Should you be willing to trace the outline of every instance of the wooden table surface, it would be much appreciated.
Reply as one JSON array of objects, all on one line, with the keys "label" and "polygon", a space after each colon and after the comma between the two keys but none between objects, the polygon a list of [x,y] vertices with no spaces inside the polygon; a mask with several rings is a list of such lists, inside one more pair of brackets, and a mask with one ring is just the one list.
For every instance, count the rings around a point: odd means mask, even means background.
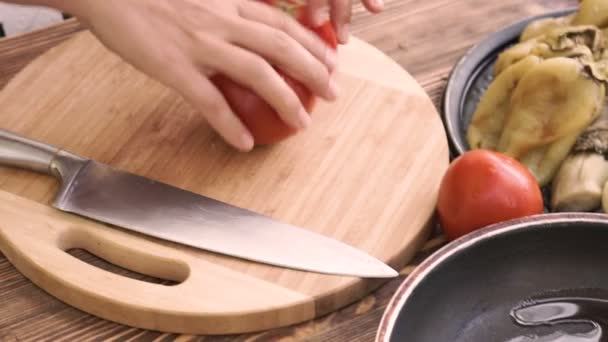
[{"label": "wooden table surface", "polygon": [[[384,310],[393,293],[412,269],[422,260],[444,243],[442,236],[434,236],[397,279],[391,281],[366,298],[327,316],[295,326],[261,333],[236,336],[179,336],[135,329],[97,318],[68,306],[50,296],[30,283],[0,253],[0,341],[75,341],[102,340],[131,341],[329,341],[373,341]],[[438,106],[448,75],[457,59],[480,39],[505,25],[531,15],[575,6],[578,0],[510,0],[498,1],[476,0],[385,0],[385,11],[378,15],[369,15],[357,3],[351,29],[354,34],[376,46],[398,62],[416,78]],[[62,24],[24,35],[0,40],[0,87],[4,86],[10,78],[35,57],[82,29],[76,20],[69,20]],[[115,272],[129,273],[79,251],[75,256]],[[147,277],[130,274],[142,280]]]}]

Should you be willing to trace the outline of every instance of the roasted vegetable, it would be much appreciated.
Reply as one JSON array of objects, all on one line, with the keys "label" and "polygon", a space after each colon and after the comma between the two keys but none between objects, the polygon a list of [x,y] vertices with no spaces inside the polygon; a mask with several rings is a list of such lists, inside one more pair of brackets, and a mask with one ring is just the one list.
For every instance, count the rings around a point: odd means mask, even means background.
[{"label": "roasted vegetable", "polygon": [[608,213],[608,183],[607,181],[604,185],[602,196],[602,208],[604,213]]},{"label": "roasted vegetable", "polygon": [[549,183],[561,163],[566,157],[579,136],[600,114],[605,96],[605,85],[606,77],[602,69],[592,63],[574,58],[558,57],[542,60],[538,57],[532,55],[508,68],[496,78],[482,98],[467,132],[467,139],[470,147],[492,149],[515,158],[527,166],[537,179],[539,185],[543,186]]},{"label": "roasted vegetable", "polygon": [[549,33],[553,30],[557,28],[562,28],[571,25],[573,19],[576,14],[572,14],[567,16],[555,18],[544,18],[536,20],[527,25],[520,35],[520,40],[521,42],[536,38],[545,34]]},{"label": "roasted vegetable", "polygon": [[467,131],[467,141],[471,149],[496,149],[504,126],[504,118],[509,109],[511,98],[513,91],[525,73],[542,60],[535,56],[528,56],[513,65],[507,70],[496,77],[482,97],[470,124]]},{"label": "roasted vegetable", "polygon": [[590,211],[602,207],[608,214],[608,107],[606,98],[608,77],[608,0],[579,0],[579,10],[571,15],[555,18],[543,18],[530,23],[522,32],[518,43],[504,50],[498,57],[493,69],[494,79],[480,101],[465,134],[470,149],[489,149],[517,159],[533,174],[539,186],[552,185],[551,207],[555,211]]},{"label": "roasted vegetable", "polygon": [[588,25],[579,25],[555,29],[549,34],[544,35],[538,39],[539,43],[534,48],[531,53],[544,58],[549,58],[561,56],[566,57],[580,57],[591,60],[597,60],[601,58],[606,47],[606,43],[603,31],[594,26]]},{"label": "roasted vegetable", "polygon": [[601,29],[608,27],[608,0],[586,0],[580,1],[577,11],[569,15],[558,17],[551,17],[538,19],[533,21],[525,27],[520,36],[519,42],[522,42],[548,34],[557,29],[563,29],[569,26],[591,25]]},{"label": "roasted vegetable", "polygon": [[605,97],[605,75],[597,76],[583,63],[575,59],[563,57],[557,57],[542,61],[528,71],[522,78],[512,94],[510,106],[497,150],[515,158],[524,163],[534,174],[540,186],[544,186],[550,181],[558,167],[566,157],[579,136],[601,113]]},{"label": "roasted vegetable", "polygon": [[608,26],[608,0],[584,0],[579,2],[579,6],[572,21],[572,25],[593,25],[602,28]]},{"label": "roasted vegetable", "polygon": [[511,66],[525,58],[530,56],[533,54],[531,52],[538,43],[538,39],[533,39],[520,43],[516,44],[508,48],[499,54],[494,66],[494,77],[498,77],[502,72]]},{"label": "roasted vegetable", "polygon": [[557,28],[552,30],[548,33],[541,36],[518,43],[501,52],[498,57],[494,67],[494,75],[497,76],[507,68],[525,57],[532,55],[545,59],[557,57],[565,57],[578,58],[590,61],[597,61],[602,59],[604,55],[606,44],[604,37],[604,33],[596,27],[592,26],[566,26],[568,27]]},{"label": "roasted vegetable", "polygon": [[602,114],[593,124],[589,126],[577,140],[571,152],[560,167],[553,181],[552,188],[551,206],[553,211],[594,211],[602,206],[602,196],[605,184],[608,179],[608,108],[604,107]]}]

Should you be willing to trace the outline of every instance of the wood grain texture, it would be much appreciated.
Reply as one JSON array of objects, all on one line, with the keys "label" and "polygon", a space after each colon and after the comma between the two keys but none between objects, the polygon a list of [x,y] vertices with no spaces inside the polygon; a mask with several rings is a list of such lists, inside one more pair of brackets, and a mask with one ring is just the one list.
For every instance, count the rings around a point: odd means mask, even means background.
[{"label": "wood grain texture", "polygon": [[[439,116],[427,94],[404,69],[370,45],[354,37],[339,49],[337,80],[344,96],[334,103],[319,101],[312,114],[316,124],[279,144],[259,148],[249,153],[240,153],[228,146],[179,95],[130,66],[105,48],[93,35],[86,31],[53,48],[25,67],[0,93],[0,103],[6,111],[0,127],[87,158],[263,214],[332,237],[364,251],[395,268],[403,268],[428,236],[441,178],[449,163],[448,142]],[[331,276],[285,269],[204,252],[183,254],[190,248],[174,246],[174,252],[111,231],[103,232],[93,224],[79,228],[75,244],[121,266],[153,275],[165,274],[168,267],[161,259],[174,260],[177,273],[182,262],[189,270],[188,280],[174,287],[143,283],[97,270],[62,252],[63,239],[70,240],[69,223],[45,225],[43,217],[35,229],[25,215],[9,220],[10,227],[2,227],[6,251],[36,284],[66,302],[98,316],[135,327],[179,333],[220,334],[266,330],[309,320],[356,301],[386,280]],[[49,205],[58,187],[55,179],[28,171],[2,168],[0,189]],[[310,260],[317,259],[314,249],[309,251]],[[103,250],[94,241],[105,241]]]},{"label": "wood grain texture", "polygon": [[[430,241],[403,272],[403,276],[388,283],[369,296],[354,304],[318,319],[289,327],[256,334],[217,336],[196,336],[165,334],[131,328],[96,318],[57,301],[29,282],[5,259],[0,258],[0,299],[3,314],[0,318],[0,341],[66,341],[105,340],[138,341],[340,341],[373,341],[383,310],[393,293],[411,268],[444,243],[444,239],[439,237]],[[357,4],[351,30],[357,35],[380,49],[413,74],[438,106],[448,74],[453,65],[468,48],[488,34],[507,24],[526,16],[577,5],[575,0],[517,0],[494,2],[475,0],[387,0],[385,13],[374,16],[367,15]],[[71,22],[46,30],[0,42],[0,84],[4,84],[22,67],[34,57],[79,30],[78,22]],[[96,259],[77,250],[74,254],[85,260],[113,271],[149,281],[160,281],[143,275],[132,274]]]}]

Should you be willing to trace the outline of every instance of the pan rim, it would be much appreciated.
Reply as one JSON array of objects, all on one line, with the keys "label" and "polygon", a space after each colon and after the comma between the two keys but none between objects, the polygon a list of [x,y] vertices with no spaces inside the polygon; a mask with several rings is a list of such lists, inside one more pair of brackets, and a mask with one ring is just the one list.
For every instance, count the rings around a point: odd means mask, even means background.
[{"label": "pan rim", "polygon": [[552,17],[561,17],[572,13],[577,10],[578,6],[549,12],[525,18],[508,25],[496,31],[472,46],[464,55],[459,58],[448,76],[441,100],[441,117],[444,124],[451,152],[456,157],[469,150],[465,137],[461,135],[460,129],[464,98],[470,88],[471,84],[479,70],[479,66],[488,62],[488,57],[514,40],[519,36],[527,24],[535,20]]},{"label": "pan rim", "polygon": [[397,319],[413,293],[424,280],[446,260],[451,258],[462,251],[483,243],[489,239],[498,237],[532,227],[545,226],[541,229],[552,229],[549,227],[560,224],[594,223],[608,225],[608,214],[602,213],[580,212],[569,212],[565,213],[544,213],[505,221],[490,225],[463,236],[448,243],[435,252],[421,263],[408,275],[395,292],[389,302],[381,319],[376,335],[375,342],[391,342],[392,337]]}]

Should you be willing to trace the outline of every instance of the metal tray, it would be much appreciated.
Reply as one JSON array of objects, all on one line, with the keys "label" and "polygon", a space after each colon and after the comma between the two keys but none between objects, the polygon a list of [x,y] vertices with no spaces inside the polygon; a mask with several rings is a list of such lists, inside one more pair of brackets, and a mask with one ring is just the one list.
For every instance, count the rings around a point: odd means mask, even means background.
[{"label": "metal tray", "polygon": [[524,19],[506,27],[490,35],[485,39],[473,47],[459,60],[450,74],[443,96],[442,115],[451,150],[454,158],[469,150],[466,140],[466,128],[469,124],[480,99],[493,79],[492,74],[494,64],[499,53],[519,40],[519,36],[528,24],[538,19],[549,17],[561,17],[575,12],[577,8],[573,8],[548,13]]}]

